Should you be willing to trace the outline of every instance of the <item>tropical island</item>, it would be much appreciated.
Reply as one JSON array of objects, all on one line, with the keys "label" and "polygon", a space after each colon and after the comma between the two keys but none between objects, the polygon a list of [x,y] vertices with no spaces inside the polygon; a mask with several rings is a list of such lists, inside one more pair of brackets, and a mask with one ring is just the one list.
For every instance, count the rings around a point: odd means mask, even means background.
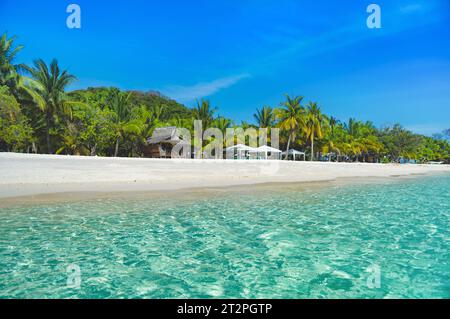
[{"label": "tropical island", "polygon": [[[384,177],[447,171],[448,165],[398,165],[398,163],[448,163],[450,159],[450,130],[431,137],[415,134],[398,124],[391,127],[377,128],[372,122],[350,119],[344,122],[323,113],[317,102],[304,103],[302,96],[292,97],[288,96],[276,107],[264,106],[255,110],[254,123],[237,123],[220,115],[208,100],[203,99],[192,109],[156,92],[123,91],[116,88],[99,87],[67,92],[67,87],[76,80],[75,76],[59,67],[57,59],[48,64],[39,58],[31,66],[14,63],[23,47],[5,33],[0,42],[0,144],[2,174],[0,194],[2,198],[47,193],[94,191],[146,191],[184,189],[196,187],[227,186],[262,183],[327,181],[342,177]],[[199,121],[204,129],[215,128],[223,132],[234,127],[279,130],[279,147],[285,151],[284,159],[302,159],[306,162],[278,161],[226,161],[170,160],[156,161],[149,158],[143,162],[150,137],[171,128],[183,128],[193,132],[195,121]],[[200,149],[205,148],[210,140],[200,141]],[[126,158],[140,160],[129,163]],[[296,153],[301,153],[304,157],[296,157]]]},{"label": "tropical island", "polygon": [[49,1],[23,4],[6,0],[0,4],[0,299],[141,299],[227,299],[356,299],[449,298],[450,147],[449,105],[450,54],[447,6],[442,1],[406,0],[368,6],[378,11],[379,26],[369,23],[374,17],[365,4],[350,1],[347,5],[305,1],[255,2],[206,1],[194,4],[186,1],[106,4],[98,0],[70,6]]},{"label": "tropical island", "polygon": [[263,106],[255,110],[254,123],[238,123],[219,115],[218,110],[207,100],[198,101],[194,108],[189,108],[156,92],[122,91],[116,88],[92,88],[67,92],[67,87],[77,79],[66,70],[61,70],[56,59],[49,64],[39,58],[30,66],[14,63],[23,46],[15,44],[16,38],[3,33],[0,44],[0,151],[26,153],[119,157],[144,157],[143,149],[155,128],[170,126],[181,127],[193,130],[193,120],[201,120],[204,129],[214,127],[224,131],[228,128],[238,126],[244,129],[251,127],[268,128],[281,128],[280,147],[284,149],[294,148],[306,152],[309,160],[360,162],[398,162],[403,160],[421,163],[450,161],[450,129],[432,137],[415,134],[398,124],[391,127],[377,128],[372,122],[353,119],[343,121],[323,113],[317,102],[305,102],[301,96],[293,97],[287,96],[277,107]]}]

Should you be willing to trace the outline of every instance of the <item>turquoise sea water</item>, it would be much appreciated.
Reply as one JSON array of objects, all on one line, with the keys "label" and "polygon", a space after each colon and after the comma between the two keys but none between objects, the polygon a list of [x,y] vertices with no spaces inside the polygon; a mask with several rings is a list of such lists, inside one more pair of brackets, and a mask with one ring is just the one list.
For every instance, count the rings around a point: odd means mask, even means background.
[{"label": "turquoise sea water", "polygon": [[[213,191],[206,194],[153,196],[142,199],[101,199],[82,202],[0,208],[0,298],[295,298],[450,298],[450,175],[362,184],[333,184],[324,187],[310,186],[279,185],[235,191]],[[68,273],[68,266],[81,271],[79,276]],[[80,286],[75,288],[78,277]]]}]

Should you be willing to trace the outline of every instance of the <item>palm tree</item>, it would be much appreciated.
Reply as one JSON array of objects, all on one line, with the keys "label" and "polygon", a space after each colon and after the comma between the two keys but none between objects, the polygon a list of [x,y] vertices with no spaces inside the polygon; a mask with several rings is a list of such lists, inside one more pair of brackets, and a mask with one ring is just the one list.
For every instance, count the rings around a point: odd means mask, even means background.
[{"label": "palm tree", "polygon": [[202,125],[204,129],[208,128],[212,122],[214,118],[214,114],[217,110],[217,108],[212,108],[209,101],[207,100],[203,100],[202,98],[201,102],[197,101],[197,104],[193,111],[194,119],[196,120],[200,120],[202,121]]},{"label": "palm tree", "polygon": [[193,123],[192,118],[182,118],[178,116],[177,117],[171,118],[167,123],[172,126],[174,126],[178,128],[185,128],[191,131],[193,131]]},{"label": "palm tree", "polygon": [[20,72],[24,72],[28,70],[27,66],[24,64],[15,64],[14,62],[17,55],[24,47],[21,45],[15,46],[16,37],[8,38],[6,31],[0,38],[0,86],[5,85],[9,87],[11,93],[16,99],[20,99],[19,91],[26,91],[27,88],[23,80],[25,80],[19,74]]},{"label": "palm tree", "polygon": [[356,161],[358,161],[360,156],[364,162],[368,156],[371,155],[377,156],[383,148],[381,143],[380,143],[376,134],[377,130],[372,122],[368,121],[364,123],[360,121],[350,118],[348,122],[344,125],[345,129],[348,134],[348,141],[353,147],[349,148],[353,151],[351,153],[356,157]]},{"label": "palm tree", "polygon": [[70,101],[65,92],[65,88],[77,78],[70,74],[65,70],[61,71],[59,67],[56,59],[53,59],[49,68],[43,60],[39,59],[34,62],[34,68],[28,68],[32,78],[27,80],[27,83],[30,87],[26,90],[37,104],[40,110],[45,113],[46,129],[46,135],[47,149],[48,153],[52,153],[52,150],[50,138],[50,131],[55,117],[59,114],[71,114],[71,107],[74,103]]},{"label": "palm tree", "polygon": [[373,135],[369,135],[369,136],[358,139],[358,141],[361,145],[361,153],[363,162],[365,162],[367,157],[371,155],[376,156],[381,152],[383,148],[383,144],[379,141],[377,136]]},{"label": "palm tree", "polygon": [[56,154],[60,154],[64,152],[68,154],[75,155],[85,155],[89,154],[89,151],[82,141],[81,133],[77,127],[72,123],[67,123],[67,128],[62,136],[62,145],[56,152]]},{"label": "palm tree", "polygon": [[15,65],[14,62],[16,56],[24,47],[20,45],[15,47],[14,43],[17,37],[8,38],[6,31],[0,39],[0,85],[7,85],[14,89],[17,86],[19,81],[18,71],[23,69],[24,65]]},{"label": "palm tree", "polygon": [[155,121],[159,121],[160,120],[163,113],[166,108],[166,105],[163,104],[159,104],[152,107],[151,111],[153,114],[153,118],[154,116]]},{"label": "palm tree", "polygon": [[274,121],[274,114],[273,109],[269,106],[263,106],[262,109],[257,109],[255,114],[253,115],[255,120],[257,124],[261,128],[267,128],[272,126]]},{"label": "palm tree", "polygon": [[323,137],[322,129],[322,125],[324,121],[324,116],[321,112],[320,108],[318,107],[317,103],[313,102],[309,102],[307,107],[307,111],[304,128],[303,128],[305,133],[307,137],[310,141],[311,149],[311,161],[315,160],[314,159],[314,141],[316,137],[320,139]]},{"label": "palm tree", "polygon": [[140,134],[143,129],[143,123],[139,121],[139,119],[133,117],[132,114],[130,104],[131,93],[122,92],[114,87],[110,92],[106,100],[107,105],[114,114],[114,124],[116,136],[114,151],[114,157],[118,157],[120,140],[124,138],[128,134]]},{"label": "palm tree", "polygon": [[[287,152],[289,151],[290,143],[295,141],[296,137],[296,133],[303,124],[304,118],[304,109],[301,105],[301,101],[303,100],[303,97],[299,96],[292,98],[288,95],[286,95],[286,101],[281,104],[282,108],[276,110],[276,117],[280,120],[279,124],[280,128],[288,132],[288,139],[286,151]],[[289,158],[286,156],[286,160]]]},{"label": "palm tree", "polygon": [[16,100],[13,95],[10,94],[10,89],[6,86],[0,86],[0,112],[1,110],[0,116],[4,114],[6,115],[5,117],[10,123],[14,123],[20,115],[21,111],[20,105]]},{"label": "palm tree", "polygon": [[231,120],[221,116],[218,117],[218,118],[214,120],[214,127],[218,128],[221,132],[225,135],[227,129],[231,127],[232,123]]},{"label": "palm tree", "polygon": [[331,116],[328,121],[328,123],[330,127],[330,133],[333,139],[334,135],[334,130],[336,126],[339,122],[339,120],[332,116]]},{"label": "palm tree", "polygon": [[[155,109],[150,109],[145,105],[141,105],[132,110],[131,118],[136,119],[140,122],[133,121],[133,125],[139,126],[139,144],[140,143],[145,145],[146,141],[151,135],[155,127],[159,124],[159,120],[160,112],[162,109],[160,106]],[[136,133],[138,130],[134,130]],[[118,152],[118,145],[117,150]]]},{"label": "palm tree", "polygon": [[357,137],[359,132],[360,122],[352,118],[351,117],[348,122],[349,123],[345,123],[344,126],[349,135],[354,136],[352,137]]},{"label": "palm tree", "polygon": [[[328,120],[329,130],[328,142],[324,149],[323,149],[325,153],[330,153],[334,151],[336,151],[340,154],[340,151],[335,142],[335,129],[337,124],[339,124],[339,119],[338,121],[335,117],[331,116]],[[329,156],[329,161],[331,161],[331,156]]]}]

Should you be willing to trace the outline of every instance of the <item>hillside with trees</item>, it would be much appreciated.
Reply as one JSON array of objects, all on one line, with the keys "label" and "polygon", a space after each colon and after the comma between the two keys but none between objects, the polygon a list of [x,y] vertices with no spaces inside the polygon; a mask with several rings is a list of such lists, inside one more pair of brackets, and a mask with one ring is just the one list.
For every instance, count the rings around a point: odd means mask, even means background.
[{"label": "hillside with trees", "polygon": [[306,151],[310,160],[337,160],[371,162],[394,162],[404,158],[420,162],[437,161],[450,161],[450,129],[431,137],[415,134],[398,124],[391,127],[377,128],[372,122],[353,119],[342,121],[323,112],[319,102],[305,101],[302,96],[281,98],[280,104],[273,107],[265,106],[257,108],[254,115],[254,123],[237,123],[219,115],[218,111],[208,100],[200,100],[194,108],[189,108],[157,92],[123,91],[116,88],[99,87],[68,92],[68,87],[77,80],[75,76],[60,68],[57,60],[45,61],[38,59],[31,65],[16,64],[17,57],[23,47],[5,33],[0,39],[0,151],[13,152],[105,156],[141,157],[143,146],[156,127],[171,126],[183,127],[193,130],[193,120],[202,120],[203,128],[216,127],[223,131],[233,127],[244,127],[281,128],[280,145],[283,149],[295,148]]}]

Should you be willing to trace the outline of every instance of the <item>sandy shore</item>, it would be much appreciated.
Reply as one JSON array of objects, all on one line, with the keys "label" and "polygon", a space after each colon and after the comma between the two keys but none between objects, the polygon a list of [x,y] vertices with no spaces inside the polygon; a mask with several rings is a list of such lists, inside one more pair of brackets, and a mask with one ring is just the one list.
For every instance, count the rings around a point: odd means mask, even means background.
[{"label": "sandy shore", "polygon": [[82,157],[5,153],[0,153],[0,199],[31,195],[79,192],[134,192],[172,190],[267,183],[281,183],[314,182],[332,180],[340,178],[359,178],[403,176],[444,172],[450,172],[450,165],[408,165],[386,164],[310,162],[264,161],[244,160],[240,161],[226,160],[178,160]]}]

